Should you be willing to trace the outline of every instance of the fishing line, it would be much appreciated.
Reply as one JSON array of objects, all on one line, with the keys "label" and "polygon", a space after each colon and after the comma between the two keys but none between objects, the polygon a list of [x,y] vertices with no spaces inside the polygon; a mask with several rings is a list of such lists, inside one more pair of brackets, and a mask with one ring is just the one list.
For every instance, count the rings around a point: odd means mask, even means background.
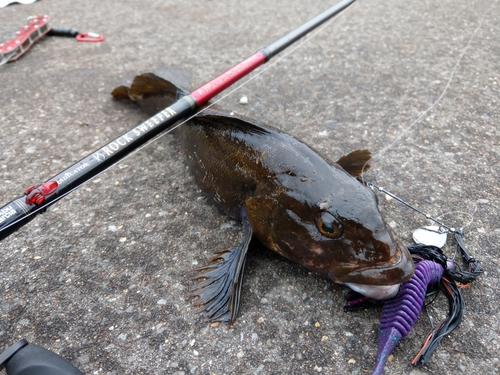
[{"label": "fishing line", "polygon": [[370,161],[380,157],[384,153],[388,150],[394,147],[395,144],[399,142],[404,135],[408,132],[428,113],[437,106],[443,98],[447,92],[462,60],[476,35],[482,27],[484,20],[491,10],[496,4],[499,1],[497,0],[492,4],[492,6],[485,11],[480,20],[479,24],[474,31],[468,41],[465,47],[462,51],[453,68],[449,78],[442,92],[436,101],[432,104],[423,112],[405,129],[404,129],[396,139],[386,147],[379,151],[366,162],[365,163],[362,169],[362,175],[361,173],[362,182],[365,183],[364,177],[365,169],[367,165]]},{"label": "fishing line", "polygon": [[[239,84],[234,88],[228,92],[204,107],[196,113],[185,119],[168,129],[152,138],[131,152],[115,163],[105,168],[91,177],[81,184],[54,198],[51,205],[57,202],[82,186],[86,184],[102,174],[112,167],[121,163],[133,155],[174,130],[223,100],[258,77],[297,50],[325,29],[355,6],[358,6],[356,2],[342,12],[328,20],[310,32],[294,45],[290,48],[282,52],[269,62],[259,71],[243,82]],[[36,214],[45,212],[51,207],[41,207],[34,210],[28,215],[34,218]],[[17,224],[22,218],[9,224],[5,229]]]},{"label": "fishing line", "polygon": [[473,212],[471,213],[463,211],[452,211],[446,212],[437,216],[436,218],[439,219],[444,216],[446,216],[454,214],[454,215],[458,214],[462,214],[468,216],[470,219],[466,224],[459,228],[462,230],[466,228],[472,224],[473,223],[475,214],[477,210],[477,206],[475,203]]},{"label": "fishing line", "polygon": [[[124,157],[116,163],[110,166],[94,176],[86,182],[90,181],[104,172],[113,166],[121,163],[133,155],[157,140],[170,133],[179,127],[223,100],[254,80],[259,77],[291,54],[296,51],[339,18],[349,11],[354,6],[351,6],[343,12],[329,20],[311,32],[295,45],[283,52],[267,64],[258,72],[254,74],[245,81],[239,84],[234,88],[228,92],[204,107],[196,113],[187,118],[170,128],[154,137]],[[65,196],[63,195],[57,199],[57,200]],[[67,193],[76,190],[76,188]],[[357,2],[352,5],[357,5]]]},{"label": "fishing line", "polygon": [[[411,250],[419,249],[421,257],[424,251],[428,253],[431,264],[439,260],[439,252],[444,256],[443,274],[440,278],[438,290],[444,294],[448,301],[448,313],[446,318],[435,327],[427,306],[437,299],[437,292],[429,303],[424,303],[423,307],[429,320],[431,330],[420,350],[412,361],[412,365],[422,365],[427,362],[442,338],[454,330],[462,320],[464,312],[464,301],[458,286],[466,286],[476,279],[483,271],[479,261],[472,257],[466,249],[463,239],[463,229],[472,224],[477,208],[476,204],[472,213],[465,213],[461,211],[454,211],[446,212],[435,218],[413,206],[393,194],[386,191],[373,183],[367,182],[368,187],[375,188],[384,193],[436,223],[440,227],[422,227],[413,232],[413,238],[418,244],[428,243],[424,245],[415,245],[407,247],[415,258],[416,253]],[[364,170],[369,161],[379,157],[384,153],[395,146],[407,132],[416,126],[419,121],[438,105],[445,96],[453,80],[462,60],[482,26],[486,16],[497,2],[497,1],[483,14],[478,25],[467,42],[455,64],[443,90],[438,98],[386,147],[381,150],[365,163],[362,169],[361,179],[364,184]],[[440,218],[457,213],[463,213],[469,216],[470,220],[458,230],[442,223]],[[444,246],[448,238],[443,230],[444,240],[441,232],[444,228],[453,235],[455,242],[455,252],[452,258],[447,260],[440,248]],[[381,325],[386,323],[388,318],[395,318],[390,311],[393,302],[389,302],[388,313],[382,313]],[[384,353],[386,340],[381,341],[379,335],[379,353]],[[462,269],[456,260],[461,255],[462,260],[467,264],[467,269]],[[417,285],[416,280],[422,281],[418,276],[414,276],[408,283]],[[377,368],[383,368],[384,360],[377,360]],[[438,231],[437,238],[435,233],[425,232],[430,229]],[[405,298],[405,294],[401,294],[398,299]],[[426,293],[426,287],[421,292]],[[406,324],[411,320],[405,319]],[[407,298],[412,294],[408,293]],[[378,366],[382,363],[382,367]]]},{"label": "fishing line", "polygon": [[357,6],[357,2],[343,12],[329,20],[311,32],[295,45],[278,55],[276,59],[265,65],[263,69],[256,73],[245,81],[239,84],[233,89],[214,101],[207,105],[195,114],[155,137],[121,160],[120,162],[124,160],[135,153],[158,139],[171,132],[192,119],[210,108],[220,102],[263,74],[268,70],[273,67],[308,42],[319,33],[332,24],[336,20],[341,17],[355,6]]},{"label": "fishing line", "polygon": [[[477,27],[476,27],[462,51],[454,66],[447,82],[439,97],[406,128],[399,134],[393,142],[379,151],[367,161],[365,163],[362,168],[361,178],[362,182],[368,186],[375,187],[380,191],[393,198],[417,212],[423,215],[428,219],[433,221],[442,227],[453,233],[455,229],[440,222],[438,218],[434,218],[418,209],[373,183],[365,183],[365,169],[369,162],[377,158],[396,145],[406,133],[407,133],[419,123],[421,119],[437,106],[446,94],[451,84],[463,58],[470,47],[476,35],[482,27],[485,19],[495,5],[497,4],[498,0],[496,0],[483,14]],[[440,215],[439,217],[454,213],[462,213],[467,215],[471,218],[469,222],[460,228],[460,231],[472,224],[477,207],[476,205],[474,211],[472,214],[460,211],[453,211]]]}]

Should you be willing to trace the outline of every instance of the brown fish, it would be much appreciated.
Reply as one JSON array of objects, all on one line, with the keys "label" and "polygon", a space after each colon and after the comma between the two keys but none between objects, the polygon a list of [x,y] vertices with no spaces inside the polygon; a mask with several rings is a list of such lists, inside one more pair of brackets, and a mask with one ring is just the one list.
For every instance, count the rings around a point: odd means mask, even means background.
[{"label": "brown fish", "polygon": [[[326,160],[310,147],[287,134],[275,130],[252,119],[231,113],[215,106],[206,110],[179,128],[182,145],[186,152],[188,165],[198,184],[217,207],[233,218],[242,221],[245,237],[242,243],[232,248],[220,250],[196,278],[203,280],[192,292],[208,319],[215,321],[234,321],[238,311],[245,260],[250,242],[255,239],[282,256],[367,296],[378,299],[385,299],[395,296],[401,283],[413,276],[414,265],[408,250],[385,223],[379,211],[374,193],[357,179],[370,156],[368,150],[358,150],[340,158],[336,163]],[[119,87],[112,94],[117,98],[128,97],[149,105],[156,113],[170,104],[179,96],[186,94],[174,85],[150,73],[136,77],[130,88]]]}]

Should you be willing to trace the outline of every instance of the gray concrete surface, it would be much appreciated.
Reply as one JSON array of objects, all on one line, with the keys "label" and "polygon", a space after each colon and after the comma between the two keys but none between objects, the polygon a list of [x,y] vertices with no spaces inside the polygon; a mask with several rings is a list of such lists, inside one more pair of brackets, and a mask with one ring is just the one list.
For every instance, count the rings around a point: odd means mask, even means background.
[{"label": "gray concrete surface", "polygon": [[[204,264],[215,250],[237,243],[242,238],[240,226],[210,206],[187,172],[177,140],[169,134],[93,180],[0,244],[0,341],[2,348],[23,337],[67,357],[87,374],[370,374],[375,360],[379,309],[346,314],[342,309],[347,290],[261,248],[249,254],[240,317],[235,325],[212,327],[196,314],[188,295],[193,267]],[[467,225],[465,239],[471,252],[484,263],[485,273],[476,284],[465,290],[466,316],[458,329],[442,341],[428,365],[417,369],[409,365],[430,327],[425,314],[393,354],[384,374],[499,374],[499,213],[500,5],[498,1],[360,1],[326,29],[223,101],[224,106],[275,124],[334,159],[354,149],[367,148],[377,153],[396,140],[395,144],[377,158],[368,177],[421,208],[455,226]],[[30,15],[46,13],[54,26],[101,32],[107,39],[101,44],[78,43],[72,39],[45,38],[19,61],[0,68],[0,196],[3,204],[20,195],[28,185],[41,183],[146,118],[125,104],[113,102],[109,94],[115,86],[129,83],[135,74],[152,71],[193,89],[329,6],[323,1],[155,1],[81,1],[43,0],[34,4],[0,9],[0,38],[9,40]],[[428,222],[392,200],[380,199],[383,214],[406,243],[411,243],[411,231]],[[447,307],[442,298],[428,308],[435,321],[442,319]],[[408,127],[448,88],[438,104],[408,131]],[[249,105],[238,104],[242,95],[249,97]],[[447,255],[453,256],[453,247],[446,247]]]}]

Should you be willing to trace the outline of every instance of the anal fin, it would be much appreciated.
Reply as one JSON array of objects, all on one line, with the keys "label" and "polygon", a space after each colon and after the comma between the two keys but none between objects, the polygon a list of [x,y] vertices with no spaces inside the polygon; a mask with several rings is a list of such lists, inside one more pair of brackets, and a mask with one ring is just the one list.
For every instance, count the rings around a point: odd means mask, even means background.
[{"label": "anal fin", "polygon": [[246,210],[243,208],[243,224],[245,236],[243,242],[238,245],[231,248],[217,251],[215,256],[210,260],[210,264],[196,269],[202,272],[194,277],[193,280],[204,279],[191,290],[190,296],[194,297],[198,297],[193,305],[201,307],[199,312],[202,312],[208,320],[213,322],[217,321],[233,323],[238,313],[240,302],[240,297],[246,259],[248,250],[253,234],[252,229],[246,217]]}]

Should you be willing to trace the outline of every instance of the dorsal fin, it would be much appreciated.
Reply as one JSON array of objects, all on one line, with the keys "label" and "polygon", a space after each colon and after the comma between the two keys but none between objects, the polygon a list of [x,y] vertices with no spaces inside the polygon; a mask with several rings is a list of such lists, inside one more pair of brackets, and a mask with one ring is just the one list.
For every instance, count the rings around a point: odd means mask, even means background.
[{"label": "dorsal fin", "polygon": [[354,177],[359,177],[362,173],[367,171],[371,167],[367,163],[371,158],[371,152],[368,150],[356,150],[352,152],[339,158],[336,163],[340,165],[344,170]]}]

